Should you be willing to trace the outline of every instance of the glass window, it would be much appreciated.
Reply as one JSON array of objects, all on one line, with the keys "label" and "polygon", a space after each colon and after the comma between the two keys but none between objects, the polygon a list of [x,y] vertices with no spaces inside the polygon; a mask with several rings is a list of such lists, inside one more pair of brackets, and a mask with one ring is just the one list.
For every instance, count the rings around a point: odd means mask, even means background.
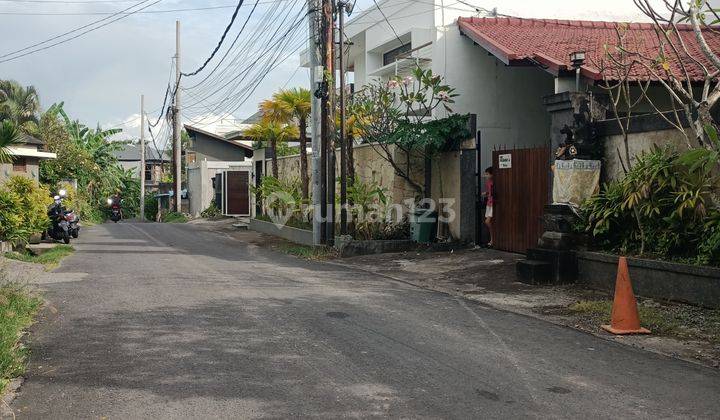
[{"label": "glass window", "polygon": [[408,43],[393,49],[383,54],[383,65],[387,65],[395,62],[397,58],[402,55],[408,53],[412,50],[411,44]]}]

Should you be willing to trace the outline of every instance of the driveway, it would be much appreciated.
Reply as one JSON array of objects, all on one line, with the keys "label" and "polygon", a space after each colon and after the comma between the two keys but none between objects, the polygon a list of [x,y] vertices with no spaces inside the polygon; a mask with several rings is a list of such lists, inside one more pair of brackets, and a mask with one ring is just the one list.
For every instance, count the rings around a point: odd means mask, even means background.
[{"label": "driveway", "polygon": [[524,316],[492,309],[460,298],[417,288],[350,268],[301,260],[191,225],[119,223],[102,225],[86,230],[77,246],[78,252],[41,281],[50,305],[34,332],[28,378],[12,406],[18,418],[282,418],[294,417],[493,418],[503,417],[564,418],[686,417],[717,418],[720,408],[720,374],[715,370],[646,352]]}]

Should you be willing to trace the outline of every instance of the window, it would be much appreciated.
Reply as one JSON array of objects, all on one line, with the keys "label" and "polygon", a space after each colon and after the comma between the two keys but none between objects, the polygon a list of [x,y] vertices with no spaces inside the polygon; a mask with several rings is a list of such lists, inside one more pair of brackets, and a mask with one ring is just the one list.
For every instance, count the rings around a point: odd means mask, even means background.
[{"label": "window", "polygon": [[395,62],[397,58],[404,54],[408,53],[412,50],[411,43],[407,43],[399,47],[393,49],[383,54],[383,65],[387,65]]},{"label": "window", "polygon": [[26,159],[22,157],[16,157],[13,161],[13,171],[16,172],[26,172],[27,170],[27,166]]},{"label": "window", "polygon": [[152,165],[148,164],[145,165],[144,177],[145,181],[152,181],[152,169],[153,169]]}]

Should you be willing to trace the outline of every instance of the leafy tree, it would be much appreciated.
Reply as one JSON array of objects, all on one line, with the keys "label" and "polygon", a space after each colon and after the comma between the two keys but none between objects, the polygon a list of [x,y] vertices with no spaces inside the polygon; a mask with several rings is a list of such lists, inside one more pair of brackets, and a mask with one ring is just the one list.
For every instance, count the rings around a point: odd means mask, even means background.
[{"label": "leafy tree", "polygon": [[[407,181],[423,197],[430,197],[430,163],[433,156],[442,151],[451,149],[470,136],[467,126],[467,115],[453,115],[450,106],[458,95],[453,88],[443,82],[441,76],[433,74],[431,70],[418,67],[406,78],[394,77],[387,82],[377,81],[369,84],[355,94],[350,107],[350,113],[354,126],[365,141],[369,142],[394,169],[396,174]],[[411,177],[411,155],[422,157],[425,161],[425,182],[422,186]],[[441,106],[451,116],[444,118],[435,118],[435,110]],[[399,160],[395,153],[395,148],[403,152],[404,161]]]},{"label": "leafy tree", "polygon": [[264,101],[260,106],[265,118],[283,124],[287,124],[294,122],[298,124],[299,140],[300,145],[299,149],[300,157],[300,172],[302,196],[306,200],[309,196],[309,178],[307,164],[307,125],[311,110],[311,95],[309,89],[299,88],[281,90],[273,95],[272,99]]},{"label": "leafy tree", "polygon": [[10,153],[9,147],[20,143],[20,132],[12,121],[6,120],[0,124],[0,163],[11,163],[13,159],[12,155]]},{"label": "leafy tree", "polygon": [[5,120],[11,120],[22,130],[29,133],[34,133],[37,127],[38,120],[37,115],[40,109],[39,98],[36,89],[32,86],[24,87],[17,82],[12,80],[0,80],[0,119]]},{"label": "leafy tree", "polygon": [[269,120],[261,120],[260,122],[253,125],[245,131],[245,134],[257,141],[269,144],[272,151],[272,170],[274,178],[279,178],[278,173],[278,164],[277,160],[278,154],[278,145],[283,144],[292,139],[298,138],[298,127]]}]

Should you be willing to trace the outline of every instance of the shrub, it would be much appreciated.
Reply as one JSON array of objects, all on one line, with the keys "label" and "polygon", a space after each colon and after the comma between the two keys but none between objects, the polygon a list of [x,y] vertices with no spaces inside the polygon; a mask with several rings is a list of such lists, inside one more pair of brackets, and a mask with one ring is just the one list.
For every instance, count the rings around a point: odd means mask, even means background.
[{"label": "shrub", "polygon": [[681,153],[669,148],[656,148],[640,156],[624,178],[606,184],[601,192],[584,203],[581,209],[585,230],[592,234],[595,245],[601,248],[623,253],[649,254],[667,259],[691,260],[699,263],[717,261],[717,255],[720,250],[719,216],[720,212],[714,200],[714,189],[717,184],[717,178],[712,172],[718,161],[718,153],[702,149],[696,149]]},{"label": "shrub", "polygon": [[145,197],[145,219],[149,221],[155,221],[157,216],[158,210],[158,199],[156,196],[157,192],[146,192]]},{"label": "shrub", "polygon": [[303,202],[299,179],[280,179],[270,176],[264,176],[259,187],[253,186],[252,191],[258,199],[261,199],[263,203],[263,208],[266,213],[281,214],[289,214],[289,218],[304,221],[302,214],[303,204],[307,204]]},{"label": "shrub", "polygon": [[22,224],[22,212],[21,199],[17,194],[0,187],[0,240],[6,241],[10,241],[26,239],[29,235],[29,233]]},{"label": "shrub", "polygon": [[37,181],[26,177],[18,176],[14,176],[7,180],[4,186],[7,190],[16,194],[20,198],[21,218],[20,222],[29,235],[39,233],[45,230],[48,226],[50,222],[47,215],[48,206],[52,203],[51,193],[47,187],[39,185]]},{"label": "shrub", "polygon": [[184,223],[188,221],[188,218],[184,214],[172,211],[166,213],[164,213],[162,219],[163,222],[168,223]]},{"label": "shrub", "polygon": [[207,209],[203,210],[200,215],[204,218],[213,219],[218,217],[221,216],[220,210],[217,206],[214,199],[213,199]]}]

